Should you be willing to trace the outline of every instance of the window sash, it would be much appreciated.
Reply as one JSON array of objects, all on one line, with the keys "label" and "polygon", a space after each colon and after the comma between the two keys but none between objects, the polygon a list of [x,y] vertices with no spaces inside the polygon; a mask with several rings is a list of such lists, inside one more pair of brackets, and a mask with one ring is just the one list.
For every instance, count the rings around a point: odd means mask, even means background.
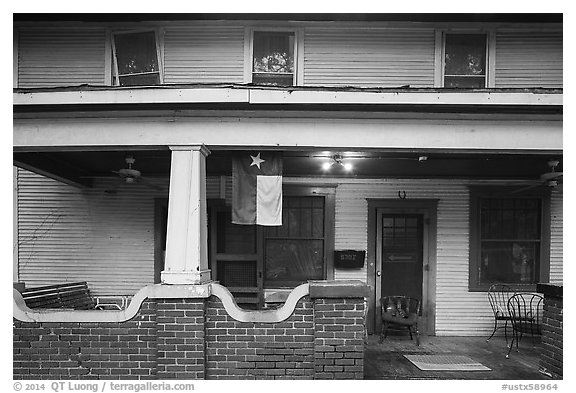
[{"label": "window sash", "polygon": [[[508,282],[513,289],[521,291],[534,291],[537,282],[548,282],[550,263],[549,257],[550,237],[550,195],[549,190],[542,190],[534,189],[512,197],[509,194],[517,189],[510,187],[497,187],[471,186],[470,191],[470,247],[469,270],[469,291],[487,291],[491,283],[487,278],[485,261],[482,260],[489,243],[494,247],[504,250],[507,246],[511,255],[518,254],[518,244],[516,251],[512,250],[515,242],[529,250],[534,250],[534,260],[530,262],[533,270],[529,272],[532,282],[528,283],[525,278],[520,280],[518,274],[522,273],[517,257],[516,265],[517,273],[515,282]],[[482,203],[487,200],[515,201],[529,210],[534,210],[537,217],[538,238],[524,234],[511,236],[499,236],[495,234],[486,233],[482,234]],[[511,261],[508,267],[510,271],[514,267]],[[498,260],[498,252],[493,250],[495,256]],[[519,209],[520,213],[527,209]],[[502,282],[507,280],[501,279],[497,280]]]},{"label": "window sash", "polygon": [[149,72],[143,72],[125,73],[118,73],[118,77],[125,77],[132,76],[149,75],[153,75],[158,74],[159,76],[160,72],[158,71],[151,71]]},{"label": "window sash", "polygon": [[[484,33],[445,33],[443,41],[442,60],[442,87],[448,87],[448,81],[449,79],[452,83],[457,82],[457,79],[468,80],[478,80],[481,85],[480,87],[470,86],[450,86],[456,88],[485,88],[488,83],[488,73],[489,57],[488,59],[489,48],[488,35]],[[448,72],[447,53],[451,44],[449,40],[453,38],[461,38],[467,36],[477,38],[483,37],[483,53],[481,57],[482,65],[482,71],[475,73],[470,73],[464,72],[460,73]],[[458,47],[457,43],[454,47]]]},{"label": "window sash", "polygon": [[[479,223],[480,228],[479,232],[480,252],[482,264],[479,270],[479,284],[489,284],[503,280],[508,283],[527,283],[534,284],[540,264],[539,257],[536,252],[539,248],[541,241],[540,237],[535,241],[529,241],[526,236],[529,227],[532,229],[539,224],[539,214],[534,214],[534,210],[539,210],[540,204],[535,199],[517,198],[479,198],[481,213]],[[531,259],[522,261],[521,256],[515,257],[513,250],[517,249],[530,249],[530,253],[534,254]],[[501,235],[517,235],[509,237],[502,238]],[[531,265],[527,274],[526,265]],[[521,246],[532,243],[532,247]],[[541,236],[541,231],[536,230],[537,234]],[[501,247],[493,248],[496,243]],[[505,255],[511,251],[512,255]]]},{"label": "window sash", "polygon": [[[278,78],[278,81],[268,80],[260,83],[275,85],[285,85],[281,82],[286,78],[291,77],[289,86],[296,86],[297,60],[297,35],[295,31],[291,30],[253,30],[251,40],[250,66],[249,67],[251,82],[256,83],[255,79],[262,78],[271,79]],[[286,65],[287,69],[274,71],[261,69],[257,69],[257,65],[256,58],[268,51],[273,50],[274,39],[280,38],[288,38],[286,48],[280,48],[280,52],[283,49],[287,49],[288,59]],[[256,41],[261,41],[264,47],[258,47],[259,43]]]},{"label": "window sash", "polygon": [[[132,77],[145,76],[152,76],[157,75],[157,80],[155,84],[162,84],[162,67],[158,34],[153,30],[133,30],[129,31],[123,31],[113,32],[111,38],[113,59],[114,81],[116,86],[132,86],[147,85],[149,84],[131,83],[123,85],[121,79],[127,80]],[[119,65],[118,54],[119,49],[117,42],[117,38],[122,37],[127,37],[131,35],[135,36],[144,34],[148,34],[152,36],[154,42],[154,47],[149,54],[154,55],[154,60],[150,63],[156,69],[132,72],[121,72]],[[133,79],[138,81],[138,78]]]},{"label": "window sash", "polygon": [[[327,202],[325,196],[286,196],[283,205],[283,226],[266,228],[264,232],[264,250],[265,286],[292,286],[297,285],[309,279],[323,279],[326,275],[326,243],[327,232],[325,228],[327,215]],[[288,260],[284,261],[284,275],[277,279],[271,278],[272,271],[283,271],[277,259],[280,252],[293,255]],[[274,245],[281,248],[271,255],[269,246]],[[320,255],[307,254],[315,249]],[[293,245],[285,251],[282,245]],[[322,265],[319,271],[318,267],[318,256]],[[309,249],[310,244],[315,247]]]}]

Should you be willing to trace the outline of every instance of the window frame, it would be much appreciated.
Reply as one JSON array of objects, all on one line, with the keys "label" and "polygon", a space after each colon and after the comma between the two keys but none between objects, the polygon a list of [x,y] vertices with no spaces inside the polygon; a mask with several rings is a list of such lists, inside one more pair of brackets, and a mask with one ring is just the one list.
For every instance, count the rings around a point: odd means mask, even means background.
[{"label": "window frame", "polygon": [[[451,35],[464,34],[469,35],[474,34],[486,36],[486,53],[485,76],[484,86],[481,88],[495,88],[495,60],[496,46],[495,31],[491,29],[490,30],[482,29],[450,29],[448,30],[436,30],[435,45],[435,64],[434,87],[445,88],[445,65],[446,43],[446,36]],[[464,90],[471,88],[460,88]]]},{"label": "window frame", "polygon": [[[335,188],[331,187],[295,186],[285,186],[283,188],[283,195],[290,197],[299,197],[320,196],[324,197],[324,256],[324,279],[329,280],[334,280],[334,260],[333,256],[334,252],[335,230]],[[290,288],[294,288],[293,283],[266,285],[266,278],[265,243],[266,239],[262,233],[263,273],[263,290]]]},{"label": "window frame", "polygon": [[[319,196],[324,197],[324,269],[323,280],[334,280],[334,242],[335,204],[335,199],[336,193],[334,187],[318,187],[296,186],[283,186],[283,192],[284,196],[291,197],[302,197]],[[287,288],[294,288],[294,282],[278,283],[271,285],[266,285],[266,257],[265,253],[266,245],[266,238],[264,234],[262,235],[263,271],[263,286],[264,290]]]},{"label": "window frame", "polygon": [[518,188],[504,186],[500,187],[494,186],[469,186],[470,200],[469,222],[470,226],[469,255],[469,292],[486,292],[492,283],[479,283],[479,271],[481,259],[481,238],[480,217],[481,213],[480,205],[481,199],[491,198],[496,199],[520,199],[535,198],[540,200],[540,237],[539,270],[536,283],[531,284],[511,283],[507,283],[513,290],[518,291],[532,292],[536,290],[536,284],[549,282],[550,270],[550,190],[541,188],[536,188],[520,193],[515,192]]},{"label": "window frame", "polygon": [[303,52],[304,42],[302,29],[287,27],[268,27],[264,26],[260,27],[254,27],[246,28],[245,33],[245,50],[244,73],[244,83],[253,83],[253,66],[254,44],[254,32],[261,32],[280,33],[278,32],[294,33],[294,68],[292,86],[277,86],[280,87],[290,87],[303,85]]},{"label": "window frame", "polygon": [[[118,67],[116,53],[115,36],[129,34],[147,33],[151,32],[154,33],[157,59],[159,70],[158,72],[159,76],[159,81],[158,85],[164,85],[164,64],[163,57],[164,47],[162,39],[163,35],[161,30],[157,28],[142,28],[140,29],[118,30],[111,31],[109,35],[110,39],[111,57],[111,81],[113,86],[120,86],[120,76],[118,71]],[[142,85],[132,85],[130,86],[124,86],[125,88],[141,86]]]}]

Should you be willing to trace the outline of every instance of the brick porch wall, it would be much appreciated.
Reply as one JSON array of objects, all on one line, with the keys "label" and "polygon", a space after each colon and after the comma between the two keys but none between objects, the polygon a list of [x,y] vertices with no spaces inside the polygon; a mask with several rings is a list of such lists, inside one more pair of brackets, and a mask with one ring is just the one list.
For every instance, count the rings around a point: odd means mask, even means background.
[{"label": "brick porch wall", "polygon": [[539,285],[538,290],[544,294],[544,298],[542,336],[542,345],[540,357],[540,368],[541,372],[555,379],[563,379],[563,304],[562,287],[555,287],[551,285]]},{"label": "brick porch wall", "polygon": [[13,336],[13,379],[157,379],[157,337],[156,306],[155,302],[147,301],[142,304],[140,311],[132,320],[121,323],[70,323],[66,322],[36,323],[14,321]]},{"label": "brick porch wall", "polygon": [[239,322],[231,318],[224,309],[220,300],[214,296],[207,301],[206,322],[206,337],[207,379],[312,379],[314,375],[314,321],[312,303],[307,296],[298,302],[293,314],[286,321],[275,323],[261,323]]},{"label": "brick porch wall", "polygon": [[358,287],[351,288],[353,295],[345,294],[340,298],[333,294],[347,286],[340,284],[336,286],[311,285],[310,294],[299,299],[288,317],[280,322],[241,322],[231,317],[218,296],[146,300],[133,318],[125,322],[23,322],[15,319],[13,333],[14,354],[13,359],[13,379],[363,379],[364,297],[358,297]]}]

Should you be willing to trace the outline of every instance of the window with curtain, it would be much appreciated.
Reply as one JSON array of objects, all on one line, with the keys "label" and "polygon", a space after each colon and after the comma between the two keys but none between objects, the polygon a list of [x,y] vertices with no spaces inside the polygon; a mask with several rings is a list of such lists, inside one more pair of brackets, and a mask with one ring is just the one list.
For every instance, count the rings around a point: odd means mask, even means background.
[{"label": "window with curtain", "polygon": [[252,83],[259,84],[290,86],[294,85],[295,70],[294,61],[295,32],[273,32],[255,31],[253,38],[253,53],[252,76]]}]

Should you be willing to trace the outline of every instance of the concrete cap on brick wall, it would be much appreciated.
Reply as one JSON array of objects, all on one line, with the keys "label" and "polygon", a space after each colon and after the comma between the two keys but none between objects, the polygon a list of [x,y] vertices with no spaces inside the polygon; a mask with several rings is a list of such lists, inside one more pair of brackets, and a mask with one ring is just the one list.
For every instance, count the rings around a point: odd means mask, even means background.
[{"label": "concrete cap on brick wall", "polygon": [[563,286],[544,283],[540,283],[538,284],[537,285],[537,291],[538,293],[542,293],[545,297],[563,299]]},{"label": "concrete cap on brick wall", "polygon": [[369,289],[368,285],[361,281],[357,280],[333,280],[329,281],[325,280],[319,281],[309,281],[310,289],[310,298],[361,298],[369,296]]}]

